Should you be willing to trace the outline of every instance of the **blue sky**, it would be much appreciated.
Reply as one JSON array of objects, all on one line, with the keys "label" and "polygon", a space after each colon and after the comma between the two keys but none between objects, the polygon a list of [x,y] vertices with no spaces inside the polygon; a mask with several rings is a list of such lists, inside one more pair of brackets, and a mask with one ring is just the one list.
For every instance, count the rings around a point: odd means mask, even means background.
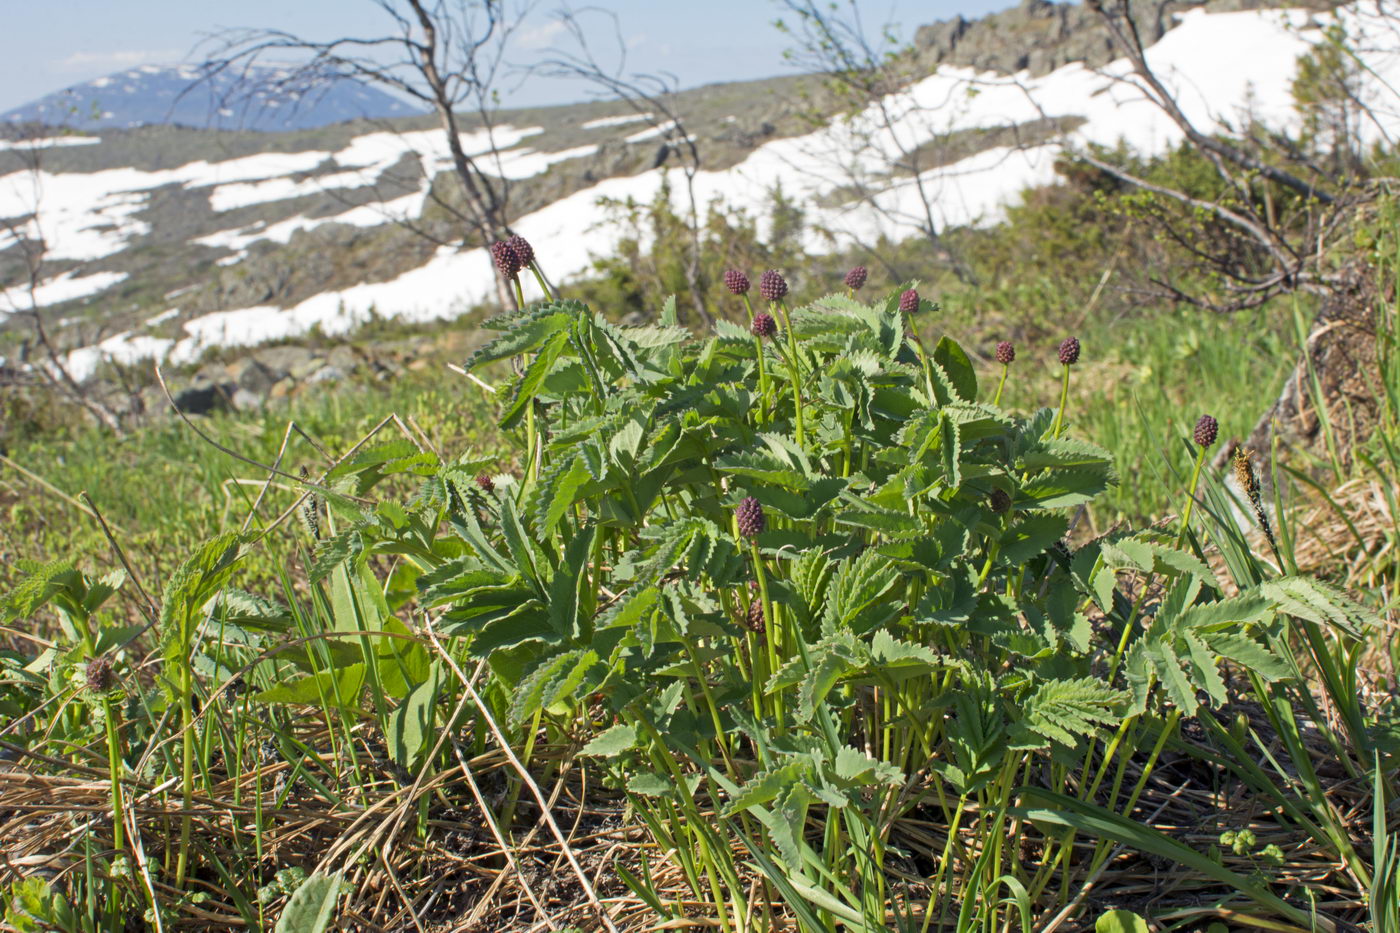
[{"label": "blue sky", "polygon": [[[140,64],[183,62],[202,35],[223,27],[274,27],[312,38],[383,33],[386,15],[367,0],[41,0],[0,0],[7,29],[0,36],[0,112],[58,89]],[[781,56],[787,40],[771,27],[780,10],[774,0],[575,0],[575,9],[591,6],[613,11],[628,47],[628,71],[670,71],[686,86],[791,72]],[[959,14],[974,16],[1010,5],[1012,0],[863,0],[859,5],[868,28],[892,21],[906,37],[920,24]],[[553,14],[561,0],[539,0],[519,30],[511,59],[524,64],[561,39]],[[589,95],[585,87],[540,78],[509,86],[504,106],[565,102]],[[600,42],[615,47],[611,24],[595,16]]]}]

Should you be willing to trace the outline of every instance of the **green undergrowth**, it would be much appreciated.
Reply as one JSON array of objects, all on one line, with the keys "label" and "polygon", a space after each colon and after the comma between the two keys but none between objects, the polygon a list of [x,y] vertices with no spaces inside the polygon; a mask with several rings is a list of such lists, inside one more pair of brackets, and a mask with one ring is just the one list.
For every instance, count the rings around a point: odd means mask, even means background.
[{"label": "green undergrowth", "polygon": [[[427,440],[446,449],[465,445],[496,446],[485,393],[440,366],[385,382],[356,385],[333,384],[302,395],[289,404],[254,413],[225,411],[191,419],[206,435],[246,461],[215,448],[186,423],[168,414],[118,439],[80,422],[11,448],[6,456],[30,475],[0,463],[0,549],[13,557],[0,563],[0,589],[15,582],[14,556],[48,560],[66,556],[112,562],[112,547],[98,522],[80,507],[83,493],[120,538],[130,561],[159,581],[173,570],[183,552],[203,539],[210,528],[239,528],[269,475],[249,462],[272,465],[282,453],[282,469],[295,477],[302,466],[316,472],[344,453],[391,414],[420,429]],[[258,511],[258,521],[269,521],[296,498],[284,478],[275,480]],[[300,431],[287,432],[293,421]]]}]

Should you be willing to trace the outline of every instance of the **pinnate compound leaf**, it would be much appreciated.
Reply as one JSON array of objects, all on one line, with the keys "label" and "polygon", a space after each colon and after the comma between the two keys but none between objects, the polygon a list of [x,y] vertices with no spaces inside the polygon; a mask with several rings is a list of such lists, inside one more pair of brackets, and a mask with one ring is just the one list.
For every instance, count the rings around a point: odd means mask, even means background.
[{"label": "pinnate compound leaf", "polygon": [[533,494],[533,521],[540,534],[546,534],[552,530],[580,497],[580,492],[586,488],[592,478],[585,457],[581,455],[568,459],[562,459],[549,466],[541,476]]},{"label": "pinnate compound leaf", "polygon": [[1357,604],[1341,590],[1316,579],[1300,577],[1284,577],[1261,584],[1264,594],[1275,600],[1282,612],[1322,625],[1330,625],[1354,637],[1359,637],[1362,631],[1378,624],[1375,615]]},{"label": "pinnate compound leaf", "polygon": [[557,335],[570,327],[574,314],[546,306],[530,314],[528,318],[517,323],[508,331],[478,348],[466,362],[464,368],[469,372],[490,362],[532,352]]},{"label": "pinnate compound leaf", "polygon": [[775,799],[802,777],[803,765],[797,762],[790,762],[775,768],[760,772],[739,788],[722,812],[722,816],[729,817],[751,807],[764,805]]},{"label": "pinnate compound leaf", "polygon": [[16,587],[0,601],[0,621],[10,622],[30,615],[67,587],[80,580],[79,574],[69,561],[60,559],[46,564],[35,565]]},{"label": "pinnate compound leaf", "polygon": [[526,367],[524,372],[514,386],[510,402],[498,423],[502,430],[509,430],[515,427],[525,415],[527,407],[532,404],[544,381],[568,342],[568,333],[561,331],[550,338]]},{"label": "pinnate compound leaf", "polygon": [[1072,507],[1088,502],[1107,489],[1112,475],[1107,468],[1078,467],[1054,470],[1032,478],[1022,485],[1020,493],[1022,498],[1017,503],[1020,508],[1054,509]]},{"label": "pinnate compound leaf", "polygon": [[1014,566],[1019,565],[1041,554],[1066,534],[1069,525],[1068,516],[1062,513],[1039,513],[1028,515],[1011,525],[1002,536],[1000,558],[1004,563]]},{"label": "pinnate compound leaf", "polygon": [[559,654],[543,662],[528,674],[516,688],[507,718],[514,725],[520,725],[538,710],[570,697],[582,682],[588,671],[598,660],[597,654],[591,650],[577,649]]},{"label": "pinnate compound leaf", "polygon": [[580,750],[579,755],[607,758],[615,758],[635,746],[639,738],[636,726],[624,723],[613,726],[596,736]]},{"label": "pinnate compound leaf", "polygon": [[1126,698],[1122,692],[1112,689],[1093,676],[1072,680],[1054,680],[1042,682],[1027,700],[1020,726],[1044,738],[1064,744],[1073,744],[1077,737],[1093,734],[1099,725],[1115,721],[1118,709]]},{"label": "pinnate compound leaf", "polygon": [[1202,634],[1201,638],[1216,654],[1239,664],[1268,681],[1285,680],[1293,676],[1293,671],[1288,664],[1264,646],[1244,634],[1228,632]]},{"label": "pinnate compound leaf", "polygon": [[835,776],[850,787],[862,787],[881,784],[898,784],[904,780],[904,775],[895,767],[887,762],[882,762],[851,746],[844,746],[838,750],[833,767]]}]

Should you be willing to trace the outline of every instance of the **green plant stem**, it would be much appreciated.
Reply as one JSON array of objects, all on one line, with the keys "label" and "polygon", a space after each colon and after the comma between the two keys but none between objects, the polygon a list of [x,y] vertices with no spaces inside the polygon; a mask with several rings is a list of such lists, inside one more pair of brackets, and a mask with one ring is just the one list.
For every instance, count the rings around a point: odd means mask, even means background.
[{"label": "green plant stem", "polygon": [[526,303],[523,294],[523,289],[518,274],[512,276],[512,282],[518,303],[518,308],[523,311],[526,307]]},{"label": "green plant stem", "polygon": [[755,419],[760,426],[766,419],[766,411],[768,406],[769,392],[764,353],[763,338],[754,335],[755,355],[758,369],[760,402]]},{"label": "green plant stem", "polygon": [[[762,558],[756,542],[750,542],[750,553],[755,575],[759,585],[765,625],[765,635],[764,640],[767,650],[769,673],[776,672],[780,665],[777,642],[777,622],[770,596],[767,578]],[[781,694],[775,692],[773,699],[774,720],[779,723],[779,734],[784,731]]]},{"label": "green plant stem", "polygon": [[120,855],[124,847],[124,816],[123,793],[121,784],[122,768],[122,758],[119,729],[116,721],[117,709],[109,696],[104,695],[102,699],[103,703],[107,743],[111,801],[113,814],[113,847]]},{"label": "green plant stem", "polygon": [[1067,403],[1070,375],[1070,367],[1067,363],[1062,365],[1063,373],[1059,405],[1056,411],[1051,431],[1052,438],[1058,438],[1062,430],[1064,413]]},{"label": "green plant stem", "polygon": [[553,292],[543,274],[537,262],[532,260],[529,267],[541,289],[546,299],[552,301],[554,298]]},{"label": "green plant stem", "polygon": [[801,372],[799,362],[797,340],[785,304],[781,301],[772,303],[772,307],[779,312],[788,339],[789,351],[789,364],[794,402],[795,438],[799,448],[805,444],[804,417],[801,390]]},{"label": "green plant stem", "polygon": [[192,647],[186,644],[181,655],[181,663],[179,701],[181,705],[182,745],[182,770],[181,774],[182,804],[180,839],[175,876],[175,887],[183,888],[188,866],[188,855],[191,837],[192,821],[191,811],[194,769],[194,734],[193,711],[191,707],[193,688],[193,675],[189,652]]},{"label": "green plant stem", "polygon": [[1189,487],[1188,498],[1177,539],[1177,547],[1181,546],[1187,536],[1200,479],[1207,452],[1205,447],[1200,447],[1195,462]]},{"label": "green plant stem", "polygon": [[1009,364],[1003,364],[1002,372],[999,380],[998,385],[993,402],[993,406],[999,406],[1007,379],[1009,372]]},{"label": "green plant stem", "polygon": [[933,387],[932,368],[927,354],[920,338],[911,323],[909,334],[915,346],[924,373],[927,395],[930,405],[936,404],[936,398]]}]

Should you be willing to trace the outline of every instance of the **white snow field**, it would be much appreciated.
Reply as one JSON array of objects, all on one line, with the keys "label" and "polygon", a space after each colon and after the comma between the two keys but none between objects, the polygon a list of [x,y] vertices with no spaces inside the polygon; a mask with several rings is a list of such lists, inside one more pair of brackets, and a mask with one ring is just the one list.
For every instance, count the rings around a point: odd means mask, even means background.
[{"label": "white snow field", "polygon": [[[1073,63],[1042,77],[999,75],[946,66],[858,115],[803,136],[767,142],[731,169],[699,172],[694,182],[697,199],[761,208],[778,185],[807,210],[810,250],[821,251],[860,242],[916,236],[930,213],[937,227],[994,222],[1021,190],[1054,180],[1053,161],[1066,149],[1123,142],[1144,154],[1159,153],[1181,141],[1182,131],[1132,83],[1128,63],[1119,61],[1097,70]],[[67,255],[96,257],[115,250],[141,223],[133,218],[148,187],[174,182],[211,187],[211,202],[221,209],[336,186],[366,185],[409,150],[403,136],[371,133],[338,153],[254,156],[231,163],[197,164],[144,178],[129,170],[45,179],[57,203],[42,214]],[[1296,129],[1298,119],[1289,90],[1297,60],[1319,36],[1322,19],[1302,9],[1215,13],[1195,10],[1148,51],[1148,60],[1192,121],[1203,130],[1237,127],[1250,118],[1276,129]],[[167,348],[145,341],[143,348],[178,361],[194,360],[208,346],[249,345],[303,333],[315,325],[330,333],[346,332],[375,312],[418,321],[451,318],[494,293],[489,255],[480,250],[440,250],[428,263],[387,282],[369,283],[315,296],[291,308],[257,307],[219,311],[184,323],[185,335]],[[620,234],[599,207],[600,199],[650,201],[662,187],[664,168],[628,177],[606,179],[515,221],[552,278],[567,281],[614,248]],[[953,130],[1006,127],[1046,117],[1082,118],[1080,127],[1049,143],[986,151],[920,176],[891,179],[884,174],[894,157]],[[240,250],[259,239],[286,240],[296,231],[330,221],[371,225],[421,209],[422,192],[387,204],[369,205],[330,218],[298,218],[261,229],[226,231],[201,241]],[[1379,88],[1400,88],[1400,48],[1386,29],[1349,6],[1339,12],[1352,32],[1376,31],[1365,58]],[[511,148],[539,130],[505,128],[497,173],[514,178],[529,177],[559,160],[588,154],[592,147],[551,154]],[[1376,120],[1361,129],[1373,139],[1400,139],[1400,103],[1388,89],[1375,91]],[[867,201],[820,207],[816,196],[858,180],[880,192]],[[411,141],[428,167],[446,165],[439,135],[427,132]],[[306,182],[290,177],[329,157],[344,170]],[[131,353],[139,336],[104,343],[105,352]],[[618,117],[589,121],[587,127],[621,127],[638,120]],[[4,201],[7,178],[0,178],[0,217],[15,213]],[[652,127],[625,137],[640,142],[659,135]],[[684,197],[684,185],[675,184],[672,197]],[[118,229],[92,230],[100,222]]]}]

